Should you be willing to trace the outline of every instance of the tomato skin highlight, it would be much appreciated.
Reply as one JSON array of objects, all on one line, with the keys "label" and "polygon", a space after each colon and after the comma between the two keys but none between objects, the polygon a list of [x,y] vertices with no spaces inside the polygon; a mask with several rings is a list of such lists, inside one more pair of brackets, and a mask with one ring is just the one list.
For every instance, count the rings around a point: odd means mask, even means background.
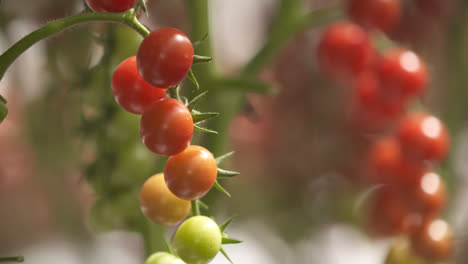
[{"label": "tomato skin highlight", "polygon": [[419,212],[426,217],[436,215],[440,213],[445,206],[447,201],[447,193],[446,186],[444,182],[440,176],[436,173],[429,171],[425,171],[416,177],[420,178],[416,183],[404,187],[402,190],[406,190],[405,193],[405,198],[412,209]]},{"label": "tomato skin highlight", "polygon": [[191,206],[191,202],[186,200],[180,199],[170,192],[165,183],[163,174],[159,173],[149,178],[144,184],[140,193],[140,208],[144,215],[157,224],[168,226],[174,225],[186,218],[190,212]]},{"label": "tomato skin highlight", "polygon": [[410,236],[412,249],[416,253],[427,260],[432,261],[444,261],[450,259],[454,252],[454,240],[453,233],[450,226],[446,221],[439,219],[427,219],[417,231]]},{"label": "tomato skin highlight", "polygon": [[183,80],[189,71],[193,63],[193,59],[194,51],[193,46],[189,38],[182,32],[174,28],[161,28],[151,32],[142,42],[137,53],[137,63],[139,71],[144,80],[154,86],[165,89],[175,86]]},{"label": "tomato skin highlight", "polygon": [[89,8],[95,12],[104,12],[119,13],[124,12],[134,7],[136,3],[137,0],[86,0],[86,2]]},{"label": "tomato skin highlight", "polygon": [[320,65],[325,72],[333,76],[339,77],[354,78],[357,74],[361,72],[373,62],[375,54],[375,51],[367,33],[359,26],[349,22],[337,22],[329,26],[324,32],[319,43],[317,51]]},{"label": "tomato skin highlight", "polygon": [[391,30],[399,21],[401,17],[401,8],[399,0],[348,0],[348,13],[351,19],[360,25],[367,28],[377,28],[385,32],[391,31]]},{"label": "tomato skin highlight", "polygon": [[429,114],[420,112],[421,113],[412,113],[402,118],[399,123],[397,129],[397,135],[401,144],[403,152],[408,158],[416,162],[431,161],[440,162],[447,156],[450,145],[450,138],[447,130],[444,124],[436,117]]},{"label": "tomato skin highlight", "polygon": [[170,156],[181,152],[190,145],[193,134],[193,121],[191,113],[183,103],[171,98],[163,98],[152,105],[143,113],[140,124],[140,135],[144,144],[153,152],[160,155]]},{"label": "tomato skin highlight", "polygon": [[188,147],[182,152],[176,155],[170,157],[166,164],[164,171],[165,180],[168,187],[175,195],[182,199],[189,200],[195,200],[204,196],[211,188],[216,180],[217,174],[217,166],[216,161],[212,154],[206,149],[200,146],[195,146],[193,145]]},{"label": "tomato skin highlight", "polygon": [[389,97],[397,99],[418,96],[423,94],[429,81],[428,73],[424,62],[414,52],[403,49],[394,49],[384,54],[379,61],[377,68],[383,91]]},{"label": "tomato skin highlight", "polygon": [[222,236],[219,227],[214,220],[205,216],[194,216],[183,222],[177,230],[172,241],[173,248],[179,257],[188,263],[193,264],[204,264],[210,262],[218,253],[221,247]]},{"label": "tomato skin highlight", "polygon": [[169,253],[165,252],[156,252],[148,257],[144,264],[186,264],[182,260],[175,256]]},{"label": "tomato skin highlight", "polygon": [[129,112],[136,114],[141,114],[150,106],[155,102],[165,97],[166,91],[162,89],[152,86],[145,81],[142,78],[138,71],[136,63],[136,57],[133,56],[120,63],[114,72],[112,78],[112,89],[115,99],[120,106]]}]

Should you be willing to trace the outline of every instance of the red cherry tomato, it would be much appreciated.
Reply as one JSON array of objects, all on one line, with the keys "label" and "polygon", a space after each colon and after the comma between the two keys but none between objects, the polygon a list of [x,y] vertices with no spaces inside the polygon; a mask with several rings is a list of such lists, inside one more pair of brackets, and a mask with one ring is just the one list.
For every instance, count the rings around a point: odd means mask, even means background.
[{"label": "red cherry tomato", "polygon": [[391,30],[399,20],[401,16],[401,9],[399,0],[349,0],[348,5],[348,13],[352,20],[364,27],[373,28],[377,28],[383,31],[387,32]]},{"label": "red cherry tomato", "polygon": [[174,28],[162,28],[152,32],[144,39],[139,48],[137,55],[137,65],[142,77],[149,83],[154,86],[162,88],[167,88],[172,87],[181,82],[187,74],[192,66],[194,51],[193,46],[189,38],[182,32]]},{"label": "red cherry tomato", "polygon": [[377,236],[394,236],[396,235],[410,232],[417,227],[421,220],[421,216],[410,210],[406,202],[402,197],[398,189],[394,186],[384,186],[377,190],[374,202],[372,203],[368,214],[367,223],[371,233]]},{"label": "red cherry tomato", "polygon": [[353,77],[366,68],[372,62],[374,55],[374,49],[367,33],[362,28],[350,22],[338,22],[328,27],[323,34],[318,47],[318,58],[321,66],[328,74],[349,77]]},{"label": "red cherry tomato", "polygon": [[117,13],[124,12],[134,7],[136,3],[137,0],[86,0],[86,2],[89,8],[95,12],[108,12]]},{"label": "red cherry tomato", "polygon": [[454,240],[452,231],[449,225],[446,221],[439,219],[431,219],[424,222],[421,226],[415,233],[411,235],[411,244],[413,251],[422,257],[430,261],[442,261],[450,259],[452,257],[454,249]]},{"label": "red cherry tomato", "polygon": [[170,98],[163,98],[152,105],[143,113],[140,124],[140,135],[144,144],[152,151],[157,154],[169,156],[174,155],[182,151],[190,145],[193,133],[193,120],[190,112],[186,106],[177,100]]},{"label": "red cherry tomato", "polygon": [[176,224],[188,216],[191,208],[191,202],[186,200],[180,199],[170,192],[166,185],[163,174],[159,173],[149,178],[144,184],[140,193],[140,207],[144,215],[157,224],[169,226]]},{"label": "red cherry tomato", "polygon": [[387,97],[395,98],[398,99],[403,97],[418,96],[424,92],[428,82],[428,74],[424,63],[414,52],[401,49],[396,49],[387,53],[380,59],[378,67],[379,77],[383,91]]},{"label": "red cherry tomato", "polygon": [[169,158],[164,169],[164,174],[167,186],[175,195],[182,199],[189,200],[193,200],[201,198],[208,192],[215,182],[217,175],[217,165],[214,157],[208,150],[202,147],[193,145],[188,147],[182,152]]},{"label": "red cherry tomato", "polygon": [[446,203],[447,199],[446,187],[444,182],[439,175],[433,172],[426,171],[420,176],[418,176],[419,180],[416,184],[405,186],[405,197],[409,205],[415,210],[422,213],[425,216],[429,216],[437,214],[441,212],[444,207]]},{"label": "red cherry tomato", "polygon": [[398,124],[397,133],[399,139],[404,153],[407,157],[415,161],[442,161],[446,156],[449,149],[449,135],[447,130],[443,123],[437,118],[431,115],[424,113],[414,113],[404,117]]},{"label": "red cherry tomato", "polygon": [[354,84],[354,92],[356,112],[357,115],[363,115],[359,118],[363,120],[368,120],[366,122],[384,125],[396,120],[396,118],[402,114],[407,101],[402,98],[395,98],[387,97],[382,90],[382,87],[376,74],[372,71],[365,71],[359,74]]},{"label": "red cherry tomato", "polygon": [[112,77],[112,90],[116,101],[126,110],[135,114],[141,114],[152,104],[160,99],[164,98],[166,93],[164,89],[157,88],[152,86],[143,80],[138,71],[136,64],[136,57],[134,56],[123,61],[116,69]]}]

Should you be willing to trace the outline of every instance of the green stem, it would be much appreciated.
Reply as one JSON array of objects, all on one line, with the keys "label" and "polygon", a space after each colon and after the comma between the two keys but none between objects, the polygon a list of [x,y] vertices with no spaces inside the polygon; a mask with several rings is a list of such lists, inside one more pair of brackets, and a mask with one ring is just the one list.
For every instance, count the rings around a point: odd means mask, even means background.
[{"label": "green stem", "polygon": [[0,81],[9,67],[19,56],[36,43],[46,38],[59,33],[75,25],[87,22],[98,21],[106,21],[120,23],[124,24],[132,28],[144,37],[149,34],[149,30],[145,26],[141,24],[135,16],[135,10],[132,9],[124,13],[94,13],[92,12],[82,13],[53,21],[32,32],[17,42],[2,54],[0,56]]},{"label": "green stem", "polygon": [[199,202],[198,200],[192,200],[192,215],[195,216],[201,215],[200,211],[200,207]]},{"label": "green stem", "polygon": [[[241,74],[248,75],[254,75],[261,71],[264,66],[271,62],[273,57],[289,38],[295,34],[309,27],[314,27],[339,19],[343,17],[342,8],[338,6],[329,7],[314,11],[305,15],[297,15],[297,11],[295,8],[285,5],[280,11],[280,13],[264,45],[257,53],[249,63],[245,66],[241,72]],[[288,2],[285,0],[284,3]]]},{"label": "green stem", "polygon": [[22,256],[15,256],[11,257],[0,257],[0,262],[24,262],[24,257]]}]

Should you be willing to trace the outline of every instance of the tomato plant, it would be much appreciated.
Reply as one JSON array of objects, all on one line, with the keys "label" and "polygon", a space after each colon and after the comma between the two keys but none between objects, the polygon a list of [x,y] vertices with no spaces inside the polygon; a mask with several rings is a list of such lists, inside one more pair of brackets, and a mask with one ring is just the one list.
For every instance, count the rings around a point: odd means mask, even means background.
[{"label": "tomato plant", "polygon": [[111,86],[115,99],[121,107],[130,112],[136,114],[141,114],[152,104],[160,99],[164,98],[166,94],[165,90],[149,85],[140,75],[137,68],[136,57],[134,56],[123,61],[116,69],[113,74]]},{"label": "tomato plant", "polygon": [[145,38],[141,44],[137,54],[137,65],[142,77],[149,83],[154,86],[162,88],[168,88],[174,86],[182,81],[189,71],[193,62],[194,49],[190,40],[184,33],[174,28],[162,28],[152,32]]},{"label": "tomato plant", "polygon": [[220,229],[216,222],[210,218],[205,216],[194,216],[185,221],[180,225],[175,234],[172,242],[173,248],[179,257],[188,263],[197,264],[205,264],[212,260],[217,254],[221,248],[221,244],[222,238]]},{"label": "tomato plant", "polygon": [[154,103],[143,113],[140,124],[140,135],[144,144],[153,152],[160,155],[174,155],[182,151],[190,145],[193,133],[193,121],[191,113],[183,103],[171,98],[164,98]]},{"label": "tomato plant", "polygon": [[166,164],[164,171],[164,175],[168,188],[177,196],[183,199],[189,200],[193,200],[201,198],[208,192],[215,182],[217,175],[217,164],[212,154],[206,149],[200,146],[193,145],[188,147],[182,152],[176,155],[170,157]]},{"label": "tomato plant", "polygon": [[140,207],[144,215],[154,222],[161,225],[173,225],[181,221],[186,217],[187,217],[190,211],[191,205],[190,201],[180,199],[170,192],[165,183],[163,174],[159,173],[147,179],[142,188],[140,194]]},{"label": "tomato plant", "polygon": [[124,12],[134,7],[137,1],[138,0],[86,0],[86,2],[90,9],[91,9],[95,12],[110,12],[117,13]]}]

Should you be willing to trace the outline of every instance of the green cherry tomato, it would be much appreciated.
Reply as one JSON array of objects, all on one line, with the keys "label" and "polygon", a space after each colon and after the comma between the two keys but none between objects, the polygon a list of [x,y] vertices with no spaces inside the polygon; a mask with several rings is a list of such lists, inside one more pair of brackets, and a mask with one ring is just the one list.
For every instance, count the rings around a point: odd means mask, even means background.
[{"label": "green cherry tomato", "polygon": [[220,249],[222,240],[221,231],[215,221],[208,217],[204,216],[194,216],[183,222],[176,232],[172,243],[175,251],[180,258],[190,264],[204,264],[209,262],[216,256]]},{"label": "green cherry tomato", "polygon": [[169,253],[165,252],[157,252],[148,257],[148,258],[145,262],[145,264],[185,264],[185,262],[173,255]]}]

